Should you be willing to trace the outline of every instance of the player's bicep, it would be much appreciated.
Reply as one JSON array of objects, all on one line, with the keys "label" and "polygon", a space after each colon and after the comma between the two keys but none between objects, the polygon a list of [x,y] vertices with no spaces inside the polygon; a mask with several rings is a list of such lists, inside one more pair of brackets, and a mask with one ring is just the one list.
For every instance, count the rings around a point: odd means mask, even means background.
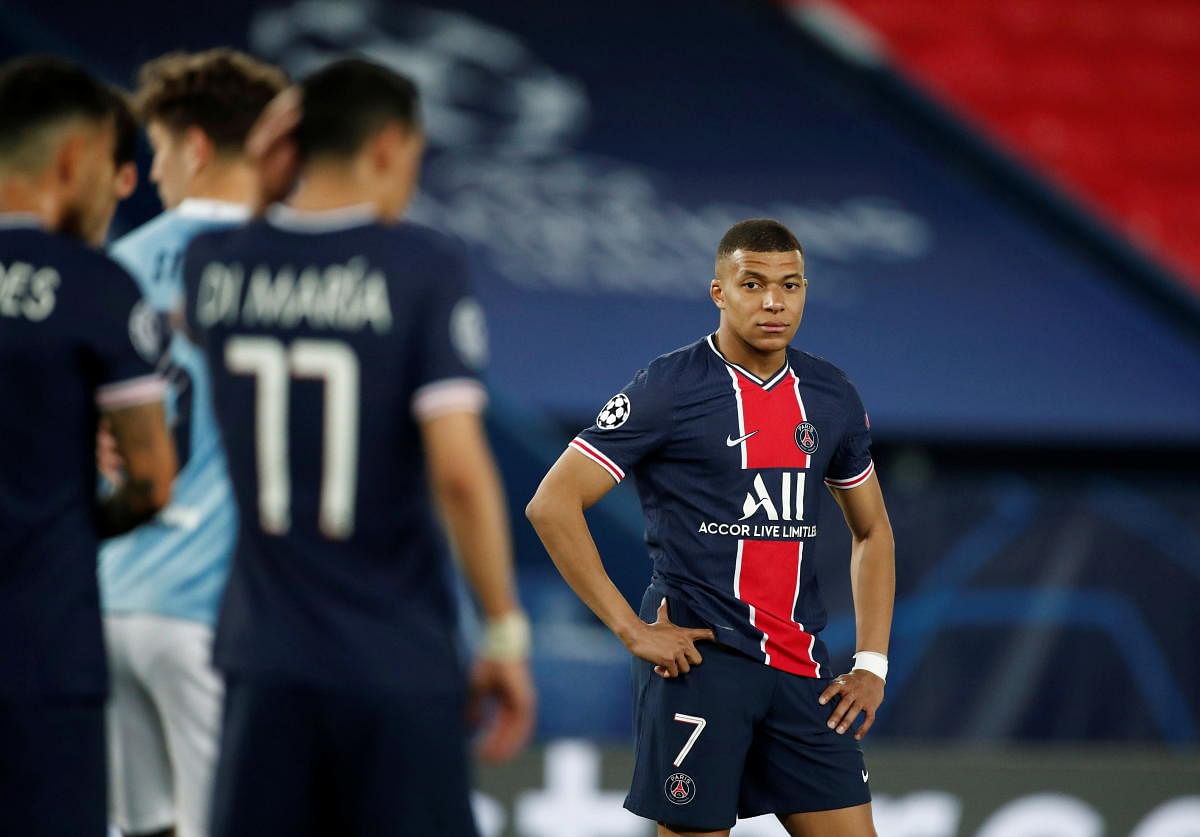
[{"label": "player's bicep", "polygon": [[890,530],[890,526],[880,485],[873,470],[863,482],[852,488],[844,489],[829,486],[830,492],[841,509],[850,530],[856,540],[864,540],[885,527]]},{"label": "player's bicep", "polygon": [[543,479],[531,503],[533,507],[549,498],[585,509],[590,508],[617,485],[609,470],[574,447],[568,447],[560,456]]},{"label": "player's bicep", "polygon": [[166,423],[164,404],[160,399],[106,410],[104,414],[120,455],[124,462],[128,483],[141,486],[149,504],[161,508],[169,499],[171,483],[177,470],[176,451]]},{"label": "player's bicep", "polygon": [[475,410],[457,409],[428,414],[418,422],[431,480],[436,490],[469,489],[482,463],[491,464],[492,458],[481,413]]}]

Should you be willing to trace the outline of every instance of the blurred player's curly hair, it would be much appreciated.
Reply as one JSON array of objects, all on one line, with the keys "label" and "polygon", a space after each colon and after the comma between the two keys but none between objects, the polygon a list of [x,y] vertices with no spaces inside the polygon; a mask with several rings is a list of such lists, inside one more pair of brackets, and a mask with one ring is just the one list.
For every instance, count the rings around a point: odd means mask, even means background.
[{"label": "blurred player's curly hair", "polygon": [[757,252],[782,252],[799,251],[803,256],[803,247],[797,238],[787,227],[777,220],[764,218],[742,220],[734,225],[725,233],[718,246],[717,255],[718,262],[738,250]]},{"label": "blurred player's curly hair", "polygon": [[249,131],[265,107],[287,84],[286,76],[278,68],[231,49],[219,48],[195,53],[172,52],[144,64],[139,71],[135,105],[139,117],[144,123],[157,122],[175,132],[198,126],[222,153],[241,153]]}]

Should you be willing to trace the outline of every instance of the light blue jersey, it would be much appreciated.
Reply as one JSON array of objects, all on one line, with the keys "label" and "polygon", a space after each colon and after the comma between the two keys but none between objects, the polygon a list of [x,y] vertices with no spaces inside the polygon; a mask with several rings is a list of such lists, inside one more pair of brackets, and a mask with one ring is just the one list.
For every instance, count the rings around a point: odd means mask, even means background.
[{"label": "light blue jersey", "polygon": [[[202,351],[184,336],[175,333],[160,368],[168,381],[168,420],[173,430],[181,469],[174,481],[171,502],[154,520],[121,537],[105,542],[100,551],[99,573],[105,613],[150,613],[213,625],[227,576],[238,529],[237,512],[212,402],[210,377]],[[225,202],[190,198],[112,244],[111,255],[135,277],[148,303],[165,315],[178,307],[183,297],[181,266],[188,243],[199,233],[239,225],[249,217],[245,207]]]}]

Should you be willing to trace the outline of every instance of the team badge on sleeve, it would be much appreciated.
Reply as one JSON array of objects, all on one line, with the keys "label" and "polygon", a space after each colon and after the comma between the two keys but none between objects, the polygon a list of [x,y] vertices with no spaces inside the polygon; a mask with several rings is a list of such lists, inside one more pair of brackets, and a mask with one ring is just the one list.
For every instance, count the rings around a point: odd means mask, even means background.
[{"label": "team badge on sleeve", "polygon": [[163,331],[161,317],[144,299],[135,304],[131,310],[128,325],[129,335],[132,345],[145,360],[152,363],[157,362],[163,350]]},{"label": "team badge on sleeve", "polygon": [[806,454],[812,454],[817,450],[818,444],[818,434],[814,425],[806,421],[797,426],[795,432],[795,438],[797,446]]},{"label": "team badge on sleeve", "polygon": [[668,777],[664,785],[664,793],[669,801],[677,805],[684,805],[692,801],[695,796],[695,784],[691,777],[684,773],[674,773]]},{"label": "team badge on sleeve", "polygon": [[618,393],[609,400],[601,410],[596,419],[596,425],[599,430],[610,430],[621,426],[628,420],[631,410],[630,399],[623,393]]}]

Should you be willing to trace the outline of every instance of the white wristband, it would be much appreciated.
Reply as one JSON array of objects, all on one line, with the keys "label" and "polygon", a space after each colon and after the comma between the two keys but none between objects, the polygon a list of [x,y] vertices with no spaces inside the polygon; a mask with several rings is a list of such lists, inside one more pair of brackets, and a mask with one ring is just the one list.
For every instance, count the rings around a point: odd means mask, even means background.
[{"label": "white wristband", "polygon": [[853,655],[854,663],[852,670],[864,670],[874,674],[886,682],[888,667],[888,657],[882,653],[867,651],[860,651]]},{"label": "white wristband", "polygon": [[484,631],[479,656],[493,661],[506,662],[525,659],[529,656],[531,644],[531,630],[529,621],[524,612],[520,610],[514,610],[499,618],[488,622]]}]

